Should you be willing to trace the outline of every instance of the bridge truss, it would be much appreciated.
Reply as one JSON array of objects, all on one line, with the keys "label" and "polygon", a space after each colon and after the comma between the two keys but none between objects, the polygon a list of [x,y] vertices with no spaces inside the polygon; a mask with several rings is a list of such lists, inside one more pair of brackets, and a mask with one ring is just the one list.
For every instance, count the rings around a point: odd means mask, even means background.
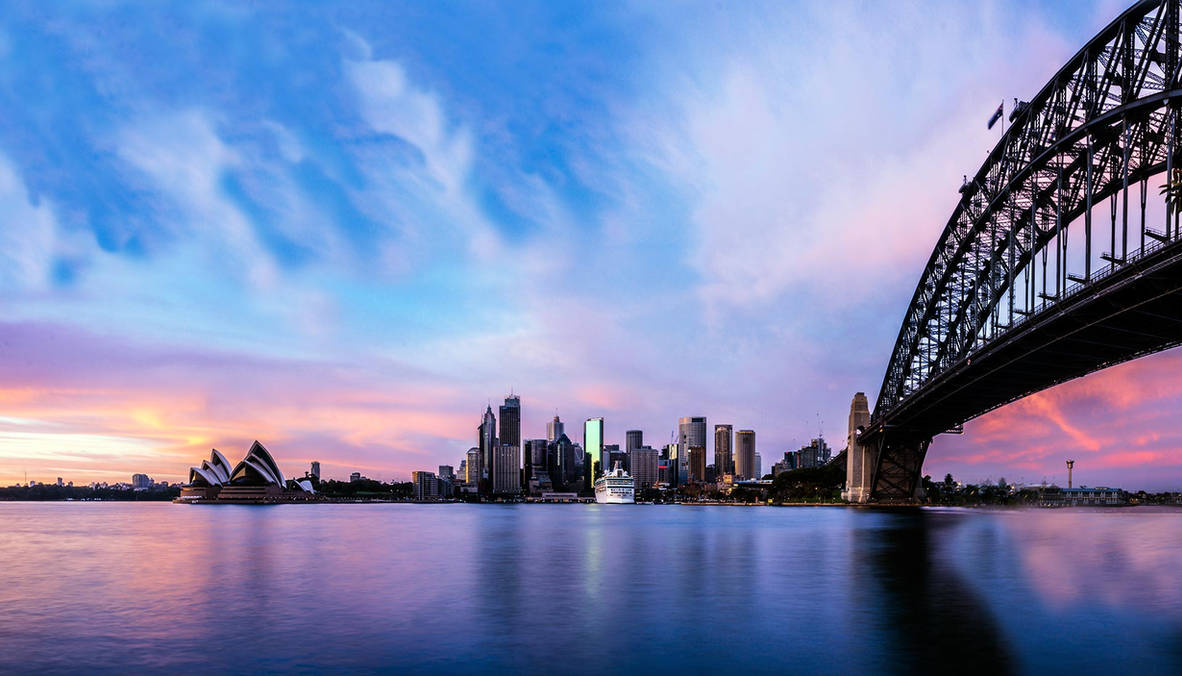
[{"label": "bridge truss", "polygon": [[[996,393],[938,416],[932,391],[944,386],[941,402],[947,399],[951,381],[973,371],[972,364],[1009,342],[1029,339],[1030,328],[1103,289],[1115,288],[1126,277],[1141,276],[1161,258],[1178,256],[1181,225],[1149,180],[1161,174],[1182,179],[1178,153],[1179,111],[1182,106],[1180,75],[1180,0],[1145,0],[1132,6],[1085,45],[1029,102],[1020,103],[1010,116],[1011,125],[976,174],[961,188],[961,197],[925,267],[901,326],[874,410],[866,442],[878,445],[872,494],[880,499],[912,496],[930,438],[988,410],[1072,377],[1179,342],[1158,336],[1143,349],[1118,350],[1069,369],[1048,369],[1047,377],[1027,379],[1021,387],[998,387]],[[1154,267],[1168,281],[1173,272]]]}]

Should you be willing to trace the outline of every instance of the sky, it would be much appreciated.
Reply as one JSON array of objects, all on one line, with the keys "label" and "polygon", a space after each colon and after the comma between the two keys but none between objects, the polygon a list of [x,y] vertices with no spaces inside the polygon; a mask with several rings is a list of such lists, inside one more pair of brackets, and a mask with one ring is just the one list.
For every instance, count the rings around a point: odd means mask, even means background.
[{"label": "sky", "polygon": [[[0,485],[25,480],[126,481],[134,471],[177,482],[215,446],[235,462],[259,438],[290,475],[319,459],[326,475],[406,479],[411,471],[459,464],[485,409],[513,391],[522,397],[523,437],[539,438],[556,412],[575,431],[586,417],[604,416],[608,442],[622,443],[626,429],[642,428],[650,445],[665,444],[681,415],[755,430],[764,468],[821,431],[841,449],[852,393],[875,395],[918,276],[956,202],[962,174],[973,174],[999,136],[984,125],[999,100],[1031,95],[1122,7],[1118,4],[843,2],[662,3],[476,2],[223,3],[15,2],[0,7],[0,477]],[[1182,440],[1173,416],[1182,402],[1182,353],[1174,350],[1105,371],[1002,408],[933,443],[924,471],[969,480],[1064,481],[1064,458],[1074,457],[1076,482],[1153,489],[1182,488]]]}]

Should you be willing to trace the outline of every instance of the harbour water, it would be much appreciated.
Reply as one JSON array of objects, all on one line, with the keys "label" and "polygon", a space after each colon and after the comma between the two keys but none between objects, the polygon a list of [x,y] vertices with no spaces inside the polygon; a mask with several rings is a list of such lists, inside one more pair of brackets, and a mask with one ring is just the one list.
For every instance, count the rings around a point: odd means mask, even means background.
[{"label": "harbour water", "polygon": [[292,505],[268,507],[109,503],[0,503],[0,672],[84,672],[257,673],[265,671],[611,673],[906,673],[914,671],[988,669],[996,673],[1182,673],[1182,510],[1152,509],[990,511],[579,505]]}]

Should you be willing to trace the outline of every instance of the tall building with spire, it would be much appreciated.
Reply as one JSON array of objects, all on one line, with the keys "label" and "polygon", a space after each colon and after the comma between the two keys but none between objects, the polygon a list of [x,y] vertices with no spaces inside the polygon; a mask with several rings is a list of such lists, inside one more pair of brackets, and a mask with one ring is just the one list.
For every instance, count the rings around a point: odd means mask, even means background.
[{"label": "tall building with spire", "polygon": [[483,492],[490,492],[494,466],[494,457],[497,444],[496,419],[491,410],[491,405],[488,405],[484,414],[482,422],[478,428],[478,443],[481,461],[480,475],[484,488]]},{"label": "tall building with spire", "polygon": [[551,443],[556,442],[564,433],[564,426],[558,415],[556,414],[553,419],[553,420],[547,423],[547,441]]}]

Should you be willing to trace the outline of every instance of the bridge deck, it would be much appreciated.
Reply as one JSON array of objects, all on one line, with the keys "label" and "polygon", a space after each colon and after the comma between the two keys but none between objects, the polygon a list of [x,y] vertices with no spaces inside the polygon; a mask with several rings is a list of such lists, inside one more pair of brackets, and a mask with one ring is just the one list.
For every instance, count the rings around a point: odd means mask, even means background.
[{"label": "bridge deck", "polygon": [[1091,282],[1084,290],[1031,317],[937,376],[874,424],[862,439],[868,443],[884,431],[916,439],[927,439],[992,409],[1051,386],[1132,359],[1182,344],[1182,241],[1174,241],[1130,261],[1113,273]]}]

